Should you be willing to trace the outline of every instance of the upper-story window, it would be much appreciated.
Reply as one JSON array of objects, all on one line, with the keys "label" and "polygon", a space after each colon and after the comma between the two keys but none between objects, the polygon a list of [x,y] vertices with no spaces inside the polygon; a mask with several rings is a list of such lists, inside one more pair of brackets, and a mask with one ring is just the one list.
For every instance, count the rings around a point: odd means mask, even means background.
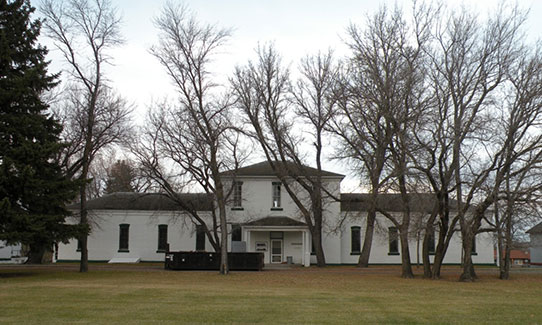
[{"label": "upper-story window", "polygon": [[234,182],[233,187],[233,207],[242,207],[242,182]]},{"label": "upper-story window", "polygon": [[272,185],[272,208],[280,208],[281,206],[281,183],[279,182],[273,182]]}]

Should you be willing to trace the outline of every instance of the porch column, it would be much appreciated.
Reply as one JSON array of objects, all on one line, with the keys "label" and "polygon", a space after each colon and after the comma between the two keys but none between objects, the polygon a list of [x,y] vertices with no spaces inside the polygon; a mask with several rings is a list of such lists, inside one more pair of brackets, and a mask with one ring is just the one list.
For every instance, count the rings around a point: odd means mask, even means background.
[{"label": "porch column", "polygon": [[310,265],[311,249],[310,238],[311,240],[308,230],[306,230],[303,232],[304,236],[304,243],[303,247],[304,253],[303,251],[304,259],[304,265],[305,267],[309,267]]},{"label": "porch column", "polygon": [[302,231],[302,243],[301,260],[301,264],[304,265],[305,265],[305,237],[306,235],[304,231]]},{"label": "porch column", "polygon": [[250,241],[250,230],[248,230],[247,229],[245,238],[246,244],[246,250],[247,252],[251,252]]}]

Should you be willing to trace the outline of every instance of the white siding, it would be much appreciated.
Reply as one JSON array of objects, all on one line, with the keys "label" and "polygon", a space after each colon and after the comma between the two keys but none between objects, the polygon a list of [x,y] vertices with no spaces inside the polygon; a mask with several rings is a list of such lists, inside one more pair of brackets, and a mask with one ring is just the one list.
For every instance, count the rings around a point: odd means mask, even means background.
[{"label": "white siding", "polygon": [[[158,224],[168,224],[168,240],[171,251],[194,251],[196,243],[195,227],[187,216],[175,216],[173,212],[93,210],[93,219],[96,225],[89,237],[89,259],[103,261],[121,257],[139,258],[144,261],[163,261],[164,253],[157,253],[158,237]],[[281,190],[281,210],[272,209],[272,183],[279,180],[274,177],[241,177],[236,180],[242,182],[242,211],[227,207],[228,223],[244,223],[271,216],[283,216],[304,222],[297,207],[283,186]],[[329,198],[324,208],[323,247],[327,264],[357,264],[359,255],[351,255],[351,226],[360,226],[361,246],[364,239],[366,213],[341,213],[339,203]],[[392,226],[391,222],[380,215],[377,220],[369,263],[375,264],[401,264],[401,255],[388,255],[388,227]],[[284,231],[283,250],[283,262],[289,256],[293,257],[293,263],[302,263],[302,230],[290,229],[294,231]],[[473,256],[474,263],[493,263],[493,242],[491,234],[479,234],[477,238],[477,255]],[[251,231],[247,246],[253,252],[257,241],[266,241],[268,250],[265,254],[265,264],[270,262],[269,252],[271,248],[269,231],[262,229]],[[461,244],[458,232],[450,244],[444,262],[457,264],[461,262]],[[74,240],[70,243],[59,247],[59,260],[79,260],[80,253],[76,251],[78,241]],[[129,237],[129,252],[118,252],[119,242],[119,224],[130,224]],[[339,197],[340,178],[325,178],[326,186],[334,196]],[[411,262],[416,264],[416,241],[413,237],[410,243]],[[213,250],[206,238],[206,251]],[[310,256],[311,263],[316,263],[316,256]],[[246,228],[243,234],[243,241],[247,240]]]},{"label": "white siding", "polygon": [[[181,216],[172,212],[134,211],[124,211],[98,210],[91,214],[95,224],[88,240],[89,261],[107,261],[113,258],[139,258],[144,261],[164,261],[164,253],[158,253],[158,224],[168,224],[168,242],[172,251],[194,251],[196,243],[195,227],[186,216]],[[77,249],[77,240],[72,240],[68,245],[59,245],[58,260],[77,260],[81,257]],[[119,224],[129,224],[129,252],[119,252]],[[206,249],[211,251],[211,247],[206,239]]]},{"label": "white siding", "polygon": [[[388,227],[394,226],[389,220],[379,214],[377,218],[369,262],[371,264],[401,264],[401,255],[389,255],[389,248]],[[366,224],[366,213],[362,213],[357,217],[349,217],[342,228],[342,236],[341,240],[342,248],[342,264],[354,264],[358,262],[359,255],[351,255],[351,226],[359,226],[361,233],[361,247],[363,246]],[[476,235],[476,255],[472,256],[473,262],[480,264],[494,264],[493,251],[493,240],[491,234],[485,233]],[[456,232],[449,245],[444,261],[445,264],[457,264],[461,263],[462,250],[460,236],[460,232]],[[416,238],[410,238],[409,245],[410,259],[413,264],[417,262],[417,246]],[[420,241],[419,249],[420,263],[422,263],[422,238]],[[433,262],[433,255],[430,255],[430,261]],[[401,250],[401,246],[399,242],[399,253]]]},{"label": "white siding", "polygon": [[542,234],[540,233],[531,233],[530,236],[530,253],[531,263],[542,263]]}]

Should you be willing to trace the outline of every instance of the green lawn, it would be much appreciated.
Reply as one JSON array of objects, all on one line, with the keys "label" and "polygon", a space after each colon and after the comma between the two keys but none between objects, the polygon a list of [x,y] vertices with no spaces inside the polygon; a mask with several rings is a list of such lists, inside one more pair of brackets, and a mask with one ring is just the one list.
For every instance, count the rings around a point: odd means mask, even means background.
[{"label": "green lawn", "polygon": [[285,271],[235,272],[228,276],[221,276],[214,272],[189,272],[165,271],[148,267],[125,267],[119,270],[91,265],[91,271],[86,274],[77,273],[75,266],[52,266],[47,268],[0,266],[0,298],[1,306],[0,323],[28,324],[133,323],[329,323],[487,323],[542,323],[542,273],[529,271],[515,273],[510,281],[497,280],[495,270],[482,270],[479,281],[472,283],[457,283],[458,268],[447,269],[444,279],[437,281],[425,280],[420,277],[410,280],[400,279],[398,267],[359,269],[353,267],[299,268]]}]

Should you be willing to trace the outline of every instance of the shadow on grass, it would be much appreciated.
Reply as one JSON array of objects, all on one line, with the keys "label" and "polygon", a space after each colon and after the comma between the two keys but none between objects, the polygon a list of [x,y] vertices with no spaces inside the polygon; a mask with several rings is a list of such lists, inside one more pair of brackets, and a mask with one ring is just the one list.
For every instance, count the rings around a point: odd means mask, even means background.
[{"label": "shadow on grass", "polygon": [[36,273],[30,272],[0,272],[0,279],[12,278],[16,278],[29,277],[37,275]]}]

